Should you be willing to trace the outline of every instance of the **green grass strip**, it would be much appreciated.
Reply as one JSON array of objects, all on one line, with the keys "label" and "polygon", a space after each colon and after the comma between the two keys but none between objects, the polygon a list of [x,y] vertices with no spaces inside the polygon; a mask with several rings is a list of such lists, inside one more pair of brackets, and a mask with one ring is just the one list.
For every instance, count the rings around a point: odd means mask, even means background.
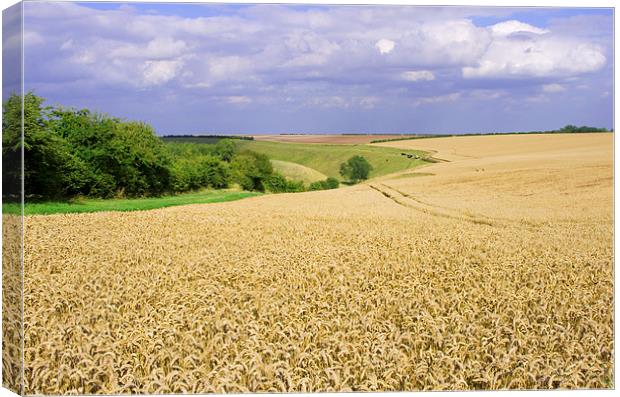
[{"label": "green grass strip", "polygon": [[[214,203],[232,201],[255,196],[262,194],[257,192],[235,191],[225,190],[207,190],[203,191],[168,196],[128,199],[85,199],[69,202],[26,202],[24,211],[26,215],[40,215],[74,213],[86,213],[106,211],[133,211],[148,210],[181,205]],[[2,209],[4,214],[20,214],[20,205],[17,203],[3,203]]]}]

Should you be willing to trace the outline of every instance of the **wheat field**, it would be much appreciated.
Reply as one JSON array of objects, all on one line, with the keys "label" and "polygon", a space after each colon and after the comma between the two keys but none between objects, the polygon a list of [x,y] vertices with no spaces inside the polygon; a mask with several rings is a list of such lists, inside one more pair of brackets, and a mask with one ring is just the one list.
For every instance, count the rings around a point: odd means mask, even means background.
[{"label": "wheat field", "polygon": [[28,216],[25,222],[25,392],[29,394],[305,391],[358,391],[573,388],[613,388],[613,134],[578,134],[543,136],[443,138],[392,142],[381,145],[428,150],[449,161],[336,190],[261,196],[234,202],[176,207],[142,212]]}]

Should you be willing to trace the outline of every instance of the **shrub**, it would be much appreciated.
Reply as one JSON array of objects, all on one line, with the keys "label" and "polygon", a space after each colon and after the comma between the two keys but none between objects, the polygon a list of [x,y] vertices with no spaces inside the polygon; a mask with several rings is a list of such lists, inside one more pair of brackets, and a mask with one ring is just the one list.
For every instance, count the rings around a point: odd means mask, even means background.
[{"label": "shrub", "polygon": [[265,180],[265,188],[269,191],[275,193],[287,192],[287,183],[286,178],[279,174],[274,174],[269,177]]},{"label": "shrub", "polygon": [[271,163],[266,155],[250,151],[245,151],[234,156],[231,162],[232,174],[233,180],[246,190],[250,190],[265,191],[265,182],[269,177],[273,175],[273,168]]},{"label": "shrub", "polygon": [[235,153],[235,148],[236,150],[235,143],[230,139],[221,139],[215,144],[214,149],[215,154],[219,156],[223,160],[227,162],[231,161]]},{"label": "shrub", "polygon": [[339,182],[336,178],[330,177],[326,179],[321,181],[317,181],[313,182],[309,185],[309,190],[323,190],[334,189],[339,187]]},{"label": "shrub", "polygon": [[180,192],[198,189],[203,186],[204,180],[199,170],[198,163],[195,159],[190,158],[186,159],[180,159],[176,161],[172,167],[172,191]]},{"label": "shrub", "polygon": [[265,189],[273,193],[296,192],[302,192],[306,190],[303,181],[295,181],[286,179],[285,177],[277,173],[273,173],[272,175],[267,178],[264,183]]},{"label": "shrub", "polygon": [[319,190],[323,190],[325,189],[324,185],[324,181],[316,181],[311,183],[310,184],[308,190],[313,191]]},{"label": "shrub", "polygon": [[287,192],[302,192],[306,190],[303,181],[299,181],[287,180],[286,191]]},{"label": "shrub", "polygon": [[336,178],[332,177],[328,177],[325,181],[326,189],[333,189],[338,188],[340,183],[339,182]]},{"label": "shrub", "polygon": [[212,156],[205,156],[199,160],[199,171],[203,178],[203,186],[219,189],[228,187],[230,176],[230,168],[228,164],[216,157]]},{"label": "shrub", "polygon": [[348,159],[347,162],[341,164],[340,169],[340,174],[352,182],[356,183],[361,180],[365,180],[368,179],[370,171],[372,170],[372,166],[369,163],[363,156],[355,155]]}]

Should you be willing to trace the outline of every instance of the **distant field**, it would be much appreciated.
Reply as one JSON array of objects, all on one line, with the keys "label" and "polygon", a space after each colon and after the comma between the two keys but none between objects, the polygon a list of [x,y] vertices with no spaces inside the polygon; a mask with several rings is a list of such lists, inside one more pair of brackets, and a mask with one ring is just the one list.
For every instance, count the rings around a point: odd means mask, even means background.
[{"label": "distant field", "polygon": [[277,172],[289,179],[296,181],[303,181],[306,185],[316,181],[325,180],[327,176],[313,169],[296,163],[278,160],[271,160],[272,165]]},{"label": "distant field", "polygon": [[[598,145],[600,139],[613,139],[613,133],[605,132],[601,133],[561,133],[539,134],[513,134],[466,136],[448,136],[439,138],[407,140],[386,142],[371,144],[376,147],[424,150],[433,153],[433,157],[450,161],[462,160],[469,158],[493,157],[526,153],[535,154],[548,153],[551,149],[556,150],[569,149],[573,151],[577,150],[574,142],[583,142],[584,148],[590,145]],[[538,143],[533,145],[532,141]]]},{"label": "distant field", "polygon": [[247,149],[266,154],[270,159],[296,163],[313,169],[325,175],[341,179],[339,172],[340,165],[353,155],[360,155],[365,157],[373,167],[371,178],[385,175],[416,167],[426,163],[424,160],[410,158],[402,155],[403,152],[425,157],[426,153],[418,150],[407,150],[365,145],[338,145],[290,143],[263,141],[253,140],[255,141],[236,141],[239,150]]},{"label": "distant field", "polygon": [[339,144],[364,144],[372,142],[373,140],[394,139],[405,139],[413,137],[415,135],[395,134],[344,135],[335,134],[333,135],[311,135],[307,134],[303,135],[294,135],[254,135],[253,138],[259,141],[286,142],[291,143]]},{"label": "distant field", "polygon": [[[123,212],[130,211],[148,210],[173,206],[193,204],[201,204],[232,201],[259,195],[261,193],[253,192],[222,190],[213,191],[209,190],[204,191],[181,194],[170,196],[130,199],[85,199],[81,201],[71,202],[58,202],[26,203],[24,211],[26,215],[51,214],[62,213],[85,213],[107,211],[119,211]],[[19,204],[3,204],[3,213],[15,214],[19,214],[20,210]]]}]

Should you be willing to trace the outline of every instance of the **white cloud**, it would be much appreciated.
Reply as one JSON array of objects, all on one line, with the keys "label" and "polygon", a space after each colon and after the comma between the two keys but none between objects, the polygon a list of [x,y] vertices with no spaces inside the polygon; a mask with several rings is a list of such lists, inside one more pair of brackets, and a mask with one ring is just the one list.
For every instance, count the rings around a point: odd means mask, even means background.
[{"label": "white cloud", "polygon": [[309,31],[303,32],[293,32],[286,38],[285,43],[286,48],[289,53],[294,54],[292,59],[286,62],[285,65],[293,67],[315,66],[319,66],[327,63],[329,59],[330,55],[341,49],[339,45],[316,33]]},{"label": "white cloud", "polygon": [[381,54],[388,54],[393,51],[393,50],[395,46],[395,42],[391,40],[382,38],[384,39],[381,39],[375,43],[375,47],[378,49]]},{"label": "white cloud", "polygon": [[543,36],[535,39],[525,40],[506,37],[493,40],[487,51],[479,60],[476,66],[466,66],[462,68],[463,78],[493,78],[516,77],[559,77],[595,71],[603,67],[606,62],[606,58],[603,54],[603,50],[597,45],[566,38]]},{"label": "white cloud", "polygon": [[144,64],[143,79],[143,84],[147,86],[158,85],[163,84],[171,80],[175,77],[182,66],[182,61],[173,61],[167,60],[165,61],[148,61]]},{"label": "white cloud", "polygon": [[251,72],[256,65],[252,62],[252,58],[234,55],[232,56],[212,57],[206,58],[207,74],[207,82],[211,82],[228,81],[242,78],[246,79],[251,76]]},{"label": "white cloud", "polygon": [[475,89],[469,92],[469,96],[474,99],[479,100],[493,100],[501,98],[506,96],[507,92],[505,90],[487,89]]},{"label": "white cloud", "polygon": [[515,20],[511,20],[503,22],[494,25],[489,28],[494,36],[507,36],[514,33],[518,33],[523,32],[537,34],[544,34],[549,32],[548,30],[539,28],[532,25]]},{"label": "white cloud", "polygon": [[250,98],[246,96],[230,96],[226,98],[227,102],[233,104],[246,104],[252,102],[251,98]]},{"label": "white cloud", "polygon": [[547,96],[540,94],[536,95],[535,95],[527,97],[526,100],[527,102],[536,103],[542,103],[549,102],[549,98]]},{"label": "white cloud", "polygon": [[111,50],[109,56],[116,58],[137,58],[142,59],[147,58],[152,60],[161,59],[165,59],[182,56],[187,50],[187,44],[182,40],[177,40],[167,37],[157,37],[145,44],[147,45],[129,44],[122,44]]},{"label": "white cloud", "polygon": [[369,96],[365,97],[359,98],[359,104],[362,108],[369,109],[373,109],[380,102],[379,98],[371,96]]},{"label": "white cloud", "polygon": [[68,39],[61,44],[60,49],[63,50],[69,50],[73,48],[73,41],[72,39]]},{"label": "white cloud", "polygon": [[546,84],[542,86],[542,91],[548,93],[553,93],[562,92],[566,90],[564,86],[560,84],[553,83],[551,84]]},{"label": "white cloud", "polygon": [[92,51],[88,50],[84,50],[77,53],[73,53],[75,54],[69,58],[70,61],[76,64],[88,65],[94,63],[96,60],[96,54]]},{"label": "white cloud", "polygon": [[435,79],[435,76],[433,72],[426,70],[420,70],[418,71],[408,71],[404,72],[401,74],[402,78],[408,81],[431,81]]},{"label": "white cloud", "polygon": [[461,98],[461,93],[457,92],[448,94],[421,98],[414,101],[415,106],[427,104],[432,104],[442,102],[450,102],[455,101]]},{"label": "white cloud", "polygon": [[[466,82],[471,87],[465,92],[460,86],[462,79],[497,79],[543,77],[550,81],[568,82],[569,77],[600,70],[607,62],[604,43],[574,34],[567,27],[561,35],[554,32],[553,24],[543,28],[515,20],[505,21],[489,27],[476,26],[471,16],[487,12],[499,18],[492,10],[400,7],[329,7],[306,10],[284,6],[250,6],[213,16],[187,17],[159,14],[145,14],[136,9],[98,10],[74,3],[44,3],[26,4],[32,33],[45,40],[48,51],[27,51],[34,64],[54,64],[55,68],[43,68],[35,81],[77,80],[72,74],[94,86],[116,84],[123,87],[153,88],[164,85],[171,89],[205,89],[210,97],[225,103],[243,103],[247,97],[255,104],[269,99],[276,103],[291,101],[301,106],[370,108],[395,102],[425,104],[453,101],[462,96],[474,99],[493,99],[501,96],[502,83],[497,82],[496,90],[475,90],[482,87],[476,82]],[[402,81],[429,82],[413,86]]]},{"label": "white cloud", "polygon": [[417,25],[413,25],[403,32],[399,40],[399,55],[404,66],[422,66],[426,68],[436,67],[473,65],[484,53],[491,42],[492,36],[486,28],[477,27],[469,20],[441,20],[437,21],[430,21]]},{"label": "white cloud", "polygon": [[25,46],[33,46],[40,45],[45,43],[45,41],[42,35],[35,31],[29,31],[24,31],[23,39],[24,45]]},{"label": "white cloud", "polygon": [[306,104],[314,107],[331,108],[349,108],[350,104],[348,100],[340,96],[333,95],[331,96],[320,96],[309,98],[306,102]]}]

